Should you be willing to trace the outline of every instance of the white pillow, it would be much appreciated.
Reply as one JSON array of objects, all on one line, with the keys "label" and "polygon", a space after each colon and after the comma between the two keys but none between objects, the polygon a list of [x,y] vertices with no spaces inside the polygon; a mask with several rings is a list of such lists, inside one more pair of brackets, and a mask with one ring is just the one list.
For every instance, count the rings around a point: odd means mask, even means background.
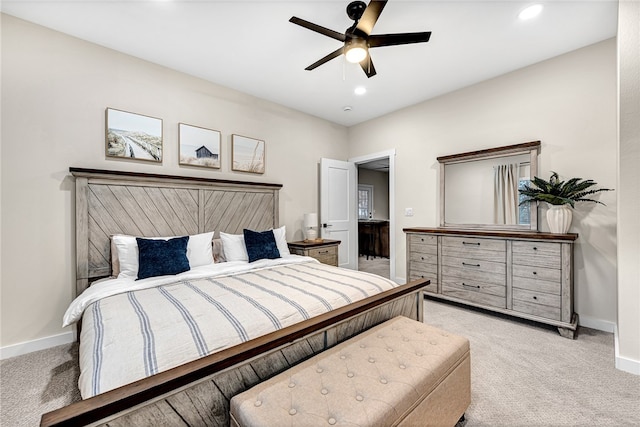
[{"label": "white pillow", "polygon": [[[138,248],[135,236],[121,235],[113,235],[112,240],[116,248],[120,271],[117,278],[129,278],[136,279],[138,272]],[[210,232],[189,236],[187,248],[187,256],[191,268],[214,263],[212,249],[212,241],[214,232]],[[166,240],[173,237],[152,237],[149,239],[159,239]]]},{"label": "white pillow", "polygon": [[290,253],[287,242],[286,237],[286,229],[284,225],[278,228],[273,230],[274,235],[277,247],[281,257],[284,257],[290,255]]},{"label": "white pillow", "polygon": [[220,237],[222,241],[224,256],[227,262],[236,261],[244,261],[248,262],[248,256],[244,240],[244,235],[240,234],[241,235],[229,234],[220,231]]}]

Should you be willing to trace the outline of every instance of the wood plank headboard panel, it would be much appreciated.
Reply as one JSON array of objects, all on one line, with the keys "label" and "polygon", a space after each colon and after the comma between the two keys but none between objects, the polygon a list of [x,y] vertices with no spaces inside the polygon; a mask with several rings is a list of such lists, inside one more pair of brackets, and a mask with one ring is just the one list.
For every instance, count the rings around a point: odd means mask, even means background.
[{"label": "wood plank headboard panel", "polygon": [[163,175],[76,168],[69,168],[76,181],[76,287],[77,295],[86,289],[91,281],[111,274],[110,235],[123,234],[147,237],[189,235],[210,231],[233,233],[241,233],[243,229],[265,230],[279,226],[279,192],[281,184],[258,183]]}]

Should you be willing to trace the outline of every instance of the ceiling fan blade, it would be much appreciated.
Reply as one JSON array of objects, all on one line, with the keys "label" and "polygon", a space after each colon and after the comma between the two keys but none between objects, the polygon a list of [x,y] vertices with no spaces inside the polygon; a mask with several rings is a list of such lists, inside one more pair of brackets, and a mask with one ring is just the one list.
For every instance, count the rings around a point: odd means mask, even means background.
[{"label": "ceiling fan blade", "polygon": [[346,38],[344,34],[334,31],[294,16],[290,18],[289,22],[293,23],[316,32],[337,40],[344,42]]},{"label": "ceiling fan blade", "polygon": [[368,43],[369,47],[377,47],[398,45],[428,42],[432,32],[418,32],[416,33],[400,33],[396,34],[374,35],[368,37]]},{"label": "ceiling fan blade", "polygon": [[309,66],[304,69],[306,70],[312,70],[335,58],[339,56],[343,53],[344,47],[340,47],[340,48],[327,55]]},{"label": "ceiling fan blade", "polygon": [[370,55],[369,56],[368,54],[366,59],[360,62],[361,67],[369,79],[377,74]]},{"label": "ceiling fan blade", "polygon": [[372,30],[387,2],[386,0],[382,1],[376,0],[372,0],[366,8],[355,29],[367,35],[371,34]]}]

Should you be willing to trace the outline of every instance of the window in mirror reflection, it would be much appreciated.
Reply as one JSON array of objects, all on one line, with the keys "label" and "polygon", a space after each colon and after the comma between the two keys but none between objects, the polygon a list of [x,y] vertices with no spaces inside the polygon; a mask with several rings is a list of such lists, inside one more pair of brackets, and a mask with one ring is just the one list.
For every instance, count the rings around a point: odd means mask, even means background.
[{"label": "window in mirror reflection", "polygon": [[[519,195],[518,199],[519,207],[519,215],[518,224],[530,224],[531,220],[530,217],[530,213],[531,203],[519,204],[527,198],[522,194],[518,193]],[[518,190],[522,189],[530,183],[530,179],[520,177],[518,185]]]}]

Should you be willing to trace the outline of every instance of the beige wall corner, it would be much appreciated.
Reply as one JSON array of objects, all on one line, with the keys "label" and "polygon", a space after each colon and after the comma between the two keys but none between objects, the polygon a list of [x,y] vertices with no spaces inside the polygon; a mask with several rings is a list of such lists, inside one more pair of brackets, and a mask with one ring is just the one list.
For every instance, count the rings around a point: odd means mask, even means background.
[{"label": "beige wall corner", "polygon": [[640,375],[640,222],[639,218],[640,206],[640,119],[640,41],[640,3],[636,1],[623,1],[619,1],[618,44],[619,115],[618,200],[618,280],[617,299],[618,305],[616,347],[616,368]]},{"label": "beige wall corner", "polygon": [[[542,144],[539,160],[539,175],[547,178],[552,170],[566,177],[591,178],[604,188],[616,188],[617,145],[616,124],[616,40],[611,39],[538,63],[349,128],[349,158],[396,148],[396,172],[395,200],[397,280],[405,276],[405,227],[438,227],[438,156],[539,140]],[[602,193],[599,200],[607,205],[584,204],[576,206],[571,232],[580,233],[575,248],[575,303],[581,324],[612,332],[616,321],[616,201],[618,191]],[[403,216],[405,207],[413,207],[414,217]],[[540,221],[542,231],[548,230],[546,222]],[[541,209],[540,216],[544,218],[546,207]]]}]

